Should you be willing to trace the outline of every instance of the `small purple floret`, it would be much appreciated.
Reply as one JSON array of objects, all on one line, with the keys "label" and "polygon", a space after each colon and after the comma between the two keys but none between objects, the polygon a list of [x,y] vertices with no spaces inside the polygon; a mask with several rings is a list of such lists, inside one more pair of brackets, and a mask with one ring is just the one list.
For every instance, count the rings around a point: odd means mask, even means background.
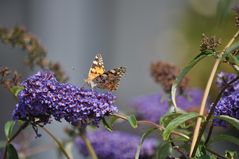
[{"label": "small purple floret", "polygon": [[[98,131],[87,132],[87,137],[91,143],[99,159],[133,159],[135,155],[137,148],[138,145],[140,141],[140,137],[135,135],[131,134],[125,132],[115,131],[111,133],[105,130],[96,130]],[[140,156],[140,158],[144,159],[148,159],[152,158],[155,153],[157,143],[155,139],[149,138],[151,139],[145,139],[145,140],[141,149]],[[88,152],[83,142],[80,137],[76,139],[76,144],[80,152],[81,153],[87,156]]]},{"label": "small purple floret", "polygon": [[18,95],[19,101],[13,113],[13,119],[18,120],[22,120],[31,122],[36,123],[41,123],[45,124],[50,122],[50,118],[53,117],[58,121],[60,121],[63,119],[74,125],[78,124],[83,125],[91,124],[98,125],[99,121],[105,116],[109,115],[115,112],[117,112],[117,108],[114,104],[116,97],[109,92],[103,93],[98,92],[90,89],[80,88],[68,83],[62,83],[58,82],[52,72],[38,72],[38,73],[30,77],[20,84],[25,87]]}]

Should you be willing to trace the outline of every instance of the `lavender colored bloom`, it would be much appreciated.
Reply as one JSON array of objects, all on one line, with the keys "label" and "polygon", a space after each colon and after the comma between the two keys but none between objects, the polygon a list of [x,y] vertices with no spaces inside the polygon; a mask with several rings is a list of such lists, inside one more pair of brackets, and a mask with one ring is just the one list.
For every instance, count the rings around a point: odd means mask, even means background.
[{"label": "lavender colored bloom", "polygon": [[[214,115],[216,116],[223,115],[227,115],[234,118],[239,119],[239,92],[238,90],[234,92],[227,96],[222,97],[220,101],[218,103],[215,110]],[[214,125],[221,126],[227,126],[227,124],[223,121],[219,119],[214,119]]]},{"label": "lavender colored bloom", "polygon": [[[139,145],[140,140],[139,136],[137,136],[125,132],[115,131],[111,133],[105,130],[99,130],[92,132],[88,132],[87,137],[91,143],[99,159],[133,159],[137,149],[138,143]],[[157,144],[156,140],[152,139],[145,139],[145,140],[141,149],[140,156],[141,159],[150,159],[155,153],[156,148]],[[82,154],[83,153],[84,155],[88,155],[88,152],[83,142],[80,137],[76,139],[76,144]]]},{"label": "lavender colored bloom", "polygon": [[[239,119],[239,81],[236,81],[228,88],[224,91],[222,96],[215,109],[214,115],[216,116],[223,115],[227,115],[234,118]],[[219,88],[223,88],[226,84],[234,79],[238,75],[234,74],[221,72],[218,76],[216,83]],[[223,126],[223,127],[227,126],[227,123],[219,119],[214,119],[213,124],[217,126]]]},{"label": "lavender colored bloom", "polygon": [[[168,111],[169,107],[169,97],[163,92],[158,92],[158,93],[136,97],[130,104],[136,111],[138,117],[144,119],[149,120],[154,122],[158,122],[161,116],[162,116]],[[182,95],[178,95],[176,98],[177,104],[181,109],[186,110],[196,106],[199,106],[202,99],[203,92],[199,89],[189,89],[184,91],[186,92]]]},{"label": "lavender colored bloom", "polygon": [[105,93],[101,93],[90,89],[79,88],[71,84],[58,82],[52,72],[38,72],[38,73],[30,77],[25,81],[20,84],[25,87],[18,95],[19,101],[13,113],[13,119],[18,120],[22,120],[31,122],[36,123],[36,122],[45,124],[50,122],[50,118],[53,116],[56,120],[61,121],[59,120],[64,119],[74,125],[78,124],[83,125],[92,124],[97,125],[101,119],[105,116],[117,111],[117,108],[114,104],[116,97],[109,92]]},{"label": "lavender colored bloom", "polygon": [[[237,75],[235,74],[222,72],[218,74],[217,78],[216,83],[219,89],[222,89],[225,85],[231,81],[236,78]],[[234,92],[239,89],[239,81],[237,81],[233,83],[232,86],[231,86],[224,91],[223,96],[225,96],[229,95],[233,92]]]}]

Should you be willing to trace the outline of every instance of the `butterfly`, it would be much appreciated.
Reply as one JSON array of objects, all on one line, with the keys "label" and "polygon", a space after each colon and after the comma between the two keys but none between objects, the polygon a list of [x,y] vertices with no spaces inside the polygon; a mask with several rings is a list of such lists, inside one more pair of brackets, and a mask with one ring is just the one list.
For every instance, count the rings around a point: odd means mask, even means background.
[{"label": "butterfly", "polygon": [[111,91],[116,90],[117,90],[121,78],[124,73],[125,75],[126,69],[125,67],[121,67],[115,68],[105,72],[104,66],[103,59],[101,54],[97,54],[89,71],[88,76],[88,78],[84,81],[87,83],[93,88],[96,87],[102,89],[107,89]]}]

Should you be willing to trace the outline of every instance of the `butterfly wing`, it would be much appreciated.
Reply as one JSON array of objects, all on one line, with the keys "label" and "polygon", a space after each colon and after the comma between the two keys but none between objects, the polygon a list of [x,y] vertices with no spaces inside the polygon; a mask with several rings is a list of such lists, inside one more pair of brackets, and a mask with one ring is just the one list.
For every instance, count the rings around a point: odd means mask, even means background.
[{"label": "butterfly wing", "polygon": [[98,76],[94,79],[93,78],[93,82],[96,86],[97,87],[103,89],[107,89],[111,91],[116,90],[117,90],[118,86],[119,86],[119,82],[123,74],[125,74],[126,70],[126,68],[124,67],[118,67],[120,68],[116,68],[103,73],[104,74],[102,74]]},{"label": "butterfly wing", "polygon": [[89,71],[87,80],[85,81],[90,82],[98,76],[104,73],[105,71],[104,66],[103,59],[101,54],[97,54],[95,57],[95,58],[91,67]]}]

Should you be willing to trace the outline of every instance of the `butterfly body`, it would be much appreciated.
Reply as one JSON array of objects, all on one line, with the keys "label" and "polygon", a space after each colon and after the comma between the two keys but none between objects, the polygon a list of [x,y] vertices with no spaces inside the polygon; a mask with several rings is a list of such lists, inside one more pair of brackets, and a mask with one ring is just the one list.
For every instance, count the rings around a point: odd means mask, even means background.
[{"label": "butterfly body", "polygon": [[90,69],[88,74],[88,78],[85,80],[91,87],[92,88],[96,87],[102,89],[107,89],[111,91],[116,90],[117,90],[118,86],[119,86],[119,82],[122,76],[126,71],[126,68],[124,67],[119,67],[114,69],[108,70],[110,71],[105,71],[103,61],[101,54],[98,54],[96,55],[91,68]]}]

